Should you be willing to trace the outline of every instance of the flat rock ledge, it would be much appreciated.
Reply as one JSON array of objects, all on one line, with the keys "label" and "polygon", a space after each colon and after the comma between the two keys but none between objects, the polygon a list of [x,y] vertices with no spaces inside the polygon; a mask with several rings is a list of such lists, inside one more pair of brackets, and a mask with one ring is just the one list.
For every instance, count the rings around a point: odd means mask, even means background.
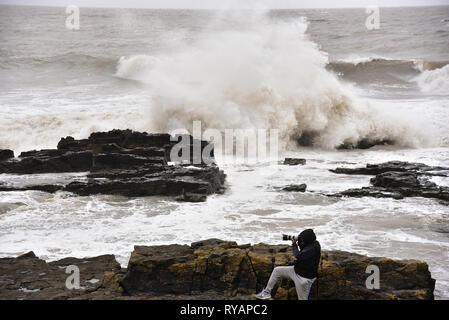
[{"label": "flat rock ledge", "polygon": [[[11,150],[0,150],[0,173],[15,174],[64,173],[71,172],[88,172],[86,177],[65,185],[59,184],[33,184],[22,186],[0,184],[0,191],[14,191],[35,190],[48,192],[67,191],[83,196],[95,194],[113,194],[133,197],[159,195],[168,196],[174,196],[181,201],[201,202],[206,200],[207,195],[224,192],[225,173],[214,164],[213,146],[205,141],[194,140],[192,136],[184,135],[179,135],[172,138],[168,133],[152,134],[137,132],[129,130],[113,130],[108,132],[100,132],[92,133],[88,139],[76,140],[72,137],[62,138],[55,149],[23,152],[16,158]],[[178,144],[182,138],[184,142],[183,148],[178,151],[179,156],[188,151],[187,157],[192,165],[185,164],[169,165],[172,148]],[[207,157],[196,158],[197,153],[194,146],[200,146],[201,155],[207,155]]]},{"label": "flat rock ledge", "polygon": [[337,168],[329,171],[339,174],[368,175],[375,175],[370,180],[371,186],[347,190],[330,196],[364,197],[393,198],[398,200],[407,197],[421,197],[439,199],[441,203],[449,205],[449,187],[444,186],[440,186],[428,179],[435,176],[442,177],[449,177],[449,167],[430,166],[420,163],[413,163],[398,161],[392,161],[379,164],[367,164],[366,167],[356,168]]},{"label": "flat rock ledge", "polygon": [[[236,299],[243,300],[254,299],[253,294],[261,290],[266,283],[274,267],[288,264],[292,257],[290,245],[269,245],[264,243],[239,245],[235,242],[209,239],[187,245],[135,246],[126,269],[121,269],[114,256],[110,255],[81,259],[69,258],[47,263],[35,256],[33,252],[14,258],[0,258],[0,299],[201,299],[211,300],[220,299]],[[314,283],[311,290],[310,299],[415,299],[424,300],[433,299],[435,280],[431,278],[427,263],[414,260],[394,260],[386,258],[369,257],[342,251],[323,251],[321,259],[318,278]],[[297,299],[293,283],[289,280],[282,280],[274,294],[274,299]],[[80,289],[66,289],[66,282],[71,273],[66,273],[66,268],[71,265],[79,266],[80,274]],[[365,272],[369,265],[378,266],[380,273],[380,289],[368,289],[365,284],[370,274]]]}]

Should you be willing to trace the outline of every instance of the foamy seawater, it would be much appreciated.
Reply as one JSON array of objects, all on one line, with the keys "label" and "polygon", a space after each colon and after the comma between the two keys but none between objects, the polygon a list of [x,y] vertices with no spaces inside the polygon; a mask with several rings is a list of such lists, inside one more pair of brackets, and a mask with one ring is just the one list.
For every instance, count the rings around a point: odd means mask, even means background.
[{"label": "foamy seawater", "polygon": [[[69,256],[82,257],[113,253],[124,267],[134,246],[192,242],[213,237],[245,243],[280,243],[281,233],[295,233],[307,227],[314,228],[324,250],[338,249],[374,256],[426,260],[436,281],[435,295],[439,299],[449,299],[449,207],[431,199],[409,198],[402,200],[366,198],[332,198],[324,195],[369,185],[369,176],[336,175],[328,171],[341,166],[351,167],[392,160],[414,161],[434,165],[449,166],[449,110],[448,73],[449,7],[429,8],[381,9],[382,24],[380,30],[366,31],[364,9],[332,10],[289,10],[249,13],[179,10],[81,9],[81,30],[74,32],[65,30],[65,9],[0,6],[0,26],[2,41],[0,60],[0,148],[11,148],[17,153],[30,149],[54,148],[62,136],[84,138],[94,131],[129,128],[144,131],[167,131],[182,127],[190,128],[193,120],[200,120],[204,128],[279,128],[285,150],[280,156],[307,158],[306,166],[286,166],[265,162],[247,165],[219,163],[228,176],[226,194],[210,196],[206,203],[179,203],[164,197],[130,198],[103,195],[80,197],[68,193],[0,192],[0,257],[15,256],[32,250],[43,259],[54,260]],[[0,182],[19,185],[44,181],[63,183],[82,178],[83,174],[0,176]],[[357,141],[362,138],[394,140],[397,145],[366,150],[336,151],[332,148],[343,142]],[[297,148],[290,140],[290,135],[299,136],[304,132],[314,132],[314,145]],[[281,192],[279,186],[307,183],[307,193]],[[449,180],[440,177],[433,180],[440,185],[449,185]]]}]

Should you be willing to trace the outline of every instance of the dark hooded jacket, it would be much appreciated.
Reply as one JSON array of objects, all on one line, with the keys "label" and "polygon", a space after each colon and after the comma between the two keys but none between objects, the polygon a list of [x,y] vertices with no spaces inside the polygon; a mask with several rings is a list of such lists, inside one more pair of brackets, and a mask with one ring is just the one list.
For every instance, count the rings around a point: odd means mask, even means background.
[{"label": "dark hooded jacket", "polygon": [[[296,273],[302,277],[310,279],[316,278],[318,273],[318,268],[321,255],[321,248],[312,229],[305,229],[298,237],[298,241],[292,244],[293,255],[294,255],[296,259],[294,265],[294,269]],[[297,249],[299,245],[300,250]]]}]

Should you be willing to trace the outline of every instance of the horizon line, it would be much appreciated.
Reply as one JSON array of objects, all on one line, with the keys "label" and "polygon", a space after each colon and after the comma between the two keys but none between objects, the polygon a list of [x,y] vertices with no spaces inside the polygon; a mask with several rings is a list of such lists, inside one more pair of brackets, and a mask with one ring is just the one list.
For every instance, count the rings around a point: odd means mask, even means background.
[{"label": "horizon line", "polygon": [[[327,9],[332,10],[337,9],[364,9],[368,7],[391,8],[412,8],[435,7],[445,7],[449,6],[449,4],[437,4],[429,5],[425,4],[421,5],[402,5],[380,6],[374,5],[354,7],[352,6],[344,7],[346,6],[338,7],[283,7],[263,8],[260,10],[289,10],[312,9]],[[255,10],[252,8],[225,8],[215,7],[206,8],[172,7],[143,7],[109,6],[84,6],[75,5],[80,8],[105,9],[133,9],[156,10],[243,10]],[[31,5],[27,4],[7,3],[1,3],[0,1],[0,6],[34,7],[59,8],[64,8],[70,5],[57,5],[35,4]]]}]

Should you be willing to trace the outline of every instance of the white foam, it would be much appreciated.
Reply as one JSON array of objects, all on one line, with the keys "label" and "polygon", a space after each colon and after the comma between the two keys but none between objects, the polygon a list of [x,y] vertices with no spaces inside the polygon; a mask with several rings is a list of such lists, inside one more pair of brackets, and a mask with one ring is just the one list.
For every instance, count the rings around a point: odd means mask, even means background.
[{"label": "white foam", "polygon": [[415,79],[423,92],[432,93],[438,93],[449,94],[449,65],[446,65],[440,68],[432,70],[425,70]]},{"label": "white foam", "polygon": [[338,62],[349,63],[354,65],[355,66],[360,65],[358,64],[363,64],[378,60],[393,61],[396,59],[380,56],[366,56],[352,55],[346,58],[340,59],[339,58]]}]

